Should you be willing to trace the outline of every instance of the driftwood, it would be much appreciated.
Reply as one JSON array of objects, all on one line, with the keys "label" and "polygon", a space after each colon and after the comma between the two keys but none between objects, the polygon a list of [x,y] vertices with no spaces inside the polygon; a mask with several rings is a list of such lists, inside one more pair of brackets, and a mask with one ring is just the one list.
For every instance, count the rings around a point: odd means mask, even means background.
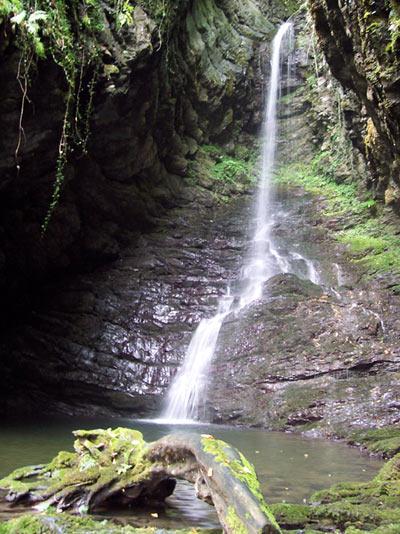
[{"label": "driftwood", "polygon": [[53,505],[59,511],[68,511],[76,513],[92,512],[118,505],[142,505],[147,502],[162,501],[174,491],[176,479],[184,479],[194,484],[197,497],[215,506],[221,524],[225,532],[238,534],[253,533],[279,534],[280,529],[263,499],[258,481],[253,467],[239,451],[212,436],[182,433],[172,434],[150,444],[145,442],[141,433],[132,429],[119,428],[112,430],[76,431],[75,452],[60,452],[49,464],[18,469],[0,482],[0,501],[7,502],[11,507],[22,506],[44,510]]}]

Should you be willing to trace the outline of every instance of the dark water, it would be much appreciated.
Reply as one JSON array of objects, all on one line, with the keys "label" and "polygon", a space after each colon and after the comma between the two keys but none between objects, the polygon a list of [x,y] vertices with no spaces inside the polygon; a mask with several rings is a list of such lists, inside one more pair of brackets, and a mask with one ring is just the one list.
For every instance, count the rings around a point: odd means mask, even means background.
[{"label": "dark water", "polygon": [[[375,475],[381,464],[379,460],[369,458],[343,444],[312,439],[308,439],[288,434],[249,429],[242,429],[212,425],[184,426],[179,425],[179,431],[185,430],[211,434],[230,443],[242,451],[255,466],[267,502],[302,502],[308,498],[312,492],[341,481],[366,481]],[[146,440],[151,441],[176,430],[177,426],[164,425],[131,420],[89,419],[76,418],[64,420],[43,420],[4,424],[0,436],[0,478],[21,465],[44,463],[48,461],[60,450],[72,450],[73,437],[70,431],[80,428],[103,428],[121,426],[131,427],[142,431]],[[174,495],[168,499],[168,506],[164,509],[145,510],[139,514],[132,510],[117,514],[122,523],[128,522],[137,525],[156,524],[161,527],[177,526],[181,528],[193,526],[214,528],[218,526],[217,515],[212,507],[196,499],[191,485],[184,483],[178,485]]]}]

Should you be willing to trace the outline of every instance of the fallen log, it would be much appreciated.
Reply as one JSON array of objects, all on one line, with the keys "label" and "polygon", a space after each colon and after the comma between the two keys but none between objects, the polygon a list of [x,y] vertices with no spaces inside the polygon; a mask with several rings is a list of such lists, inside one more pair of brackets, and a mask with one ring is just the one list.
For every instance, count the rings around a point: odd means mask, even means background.
[{"label": "fallen log", "polygon": [[141,433],[133,429],[119,428],[113,430],[75,430],[74,452],[60,452],[49,464],[20,468],[0,481],[0,501],[12,507],[21,506],[43,511],[52,506],[59,512],[88,513],[111,508],[116,505],[142,506],[147,503],[161,502],[173,493],[177,479],[183,479],[194,484],[197,497],[215,506],[221,524],[225,532],[237,534],[256,533],[276,534],[280,532],[279,527],[264,501],[254,468],[242,454],[234,448],[210,435],[200,435],[193,433],[175,433],[149,444],[145,442]]}]

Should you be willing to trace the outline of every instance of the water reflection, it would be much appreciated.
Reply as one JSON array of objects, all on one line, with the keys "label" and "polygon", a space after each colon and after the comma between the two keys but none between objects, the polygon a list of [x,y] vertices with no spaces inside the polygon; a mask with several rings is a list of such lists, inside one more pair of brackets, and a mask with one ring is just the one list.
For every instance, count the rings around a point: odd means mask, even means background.
[{"label": "water reflection", "polygon": [[[211,425],[167,425],[144,421],[75,418],[66,420],[57,419],[12,423],[4,425],[0,437],[0,476],[4,476],[14,469],[23,465],[48,462],[59,450],[72,450],[73,437],[71,433],[73,429],[84,428],[90,429],[123,426],[134,428],[142,431],[147,441],[152,441],[176,430],[209,433],[232,444],[244,453],[255,466],[267,502],[302,502],[308,499],[312,492],[341,481],[364,481],[373,477],[382,463],[361,454],[356,450],[339,443],[304,438],[295,435],[251,429],[243,429]],[[195,526],[203,528],[216,528],[218,523],[214,508],[196,499],[193,488],[186,483],[179,483],[174,495],[168,499],[166,508],[151,510],[146,510],[139,514],[135,511],[124,510],[117,514],[119,521],[139,525],[156,524],[163,528],[179,524],[180,528]]]}]

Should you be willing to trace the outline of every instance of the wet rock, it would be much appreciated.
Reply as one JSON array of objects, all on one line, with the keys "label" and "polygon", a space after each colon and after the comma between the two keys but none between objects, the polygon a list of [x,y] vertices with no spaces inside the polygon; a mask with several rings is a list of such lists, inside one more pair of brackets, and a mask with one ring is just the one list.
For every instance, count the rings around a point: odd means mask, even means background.
[{"label": "wet rock", "polygon": [[[197,200],[168,213],[157,229],[142,236],[136,246],[129,249],[124,259],[117,260],[112,266],[66,280],[61,288],[52,284],[43,293],[32,313],[27,316],[21,325],[15,325],[10,331],[10,337],[3,336],[1,350],[5,371],[2,389],[3,409],[26,411],[27,407],[46,406],[46,410],[86,414],[123,414],[147,416],[158,413],[166,390],[183,358],[191,336],[199,321],[214,312],[219,296],[225,291],[228,281],[238,277],[241,259],[240,254],[246,238],[245,199],[238,198],[236,202],[222,207],[214,202],[211,210]],[[235,247],[226,244],[230,235],[235,235]],[[174,236],[177,227],[180,236]]]},{"label": "wet rock", "polygon": [[[252,1],[236,2],[198,1],[192,6],[181,0],[172,3],[161,19],[158,2],[134,7],[132,24],[119,29],[113,18],[116,10],[113,2],[103,2],[98,8],[105,28],[86,37],[100,48],[97,84],[95,83],[87,149],[83,155],[79,143],[73,146],[74,135],[70,136],[70,153],[60,200],[45,236],[41,238],[41,227],[50,204],[54,185],[59,139],[64,117],[67,85],[64,74],[49,52],[46,59],[35,58],[35,75],[29,75],[29,89],[23,116],[24,139],[19,151],[17,168],[14,155],[17,144],[22,97],[17,74],[21,52],[10,24],[0,21],[4,37],[1,52],[0,127],[4,134],[1,139],[0,180],[0,289],[2,293],[2,314],[8,316],[13,307],[20,313],[30,305],[30,287],[37,287],[46,277],[87,270],[115,259],[126,246],[137,238],[137,232],[150,229],[165,210],[181,204],[188,159],[195,155],[198,143],[217,142],[216,137],[231,136],[245,125],[254,129],[254,116],[260,102],[261,88],[249,81],[259,74],[257,45],[270,36],[279,17],[271,11],[268,20]],[[87,104],[91,72],[90,67],[77,85],[82,89],[81,101]],[[71,15],[73,31],[76,22]]]},{"label": "wet rock", "polygon": [[[218,299],[230,283],[233,293],[240,290],[232,281],[239,279],[249,231],[247,223],[252,203],[250,198],[240,197],[229,205],[214,205],[211,210],[198,200],[193,200],[163,217],[158,228],[142,236],[126,255],[111,266],[64,281],[63,287],[50,285],[32,311],[2,339],[3,369],[1,380],[2,409],[10,413],[42,410],[72,414],[148,416],[159,414],[166,391],[183,359],[193,333],[200,320],[215,313]],[[356,270],[348,268],[322,227],[309,225],[317,210],[308,197],[280,190],[273,210],[283,215],[274,230],[280,252],[287,255],[292,250],[319,259],[318,266],[326,284],[324,288],[291,274],[277,275],[266,284],[263,299],[236,316],[230,315],[223,326],[211,375],[216,380],[210,386],[210,409],[213,421],[241,423],[270,428],[306,431],[312,427],[321,435],[341,434],[342,430],[398,421],[400,401],[398,391],[400,298],[387,292],[378,284],[349,288],[343,287],[343,280],[356,280]],[[306,276],[305,263],[295,260],[299,276]],[[341,261],[340,277],[336,270]]]},{"label": "wet rock", "polygon": [[339,81],[345,92],[341,98],[352,144],[367,164],[363,179],[367,187],[374,190],[375,195],[399,212],[399,141],[400,137],[399,84],[398,76],[399,60],[399,47],[398,30],[399,12],[397,3],[388,0],[377,3],[358,5],[342,5],[338,3],[332,4],[324,0],[311,0],[309,5],[319,43],[334,77]]},{"label": "wet rock", "polygon": [[221,330],[217,349],[212,367],[209,402],[211,416],[214,421],[233,421],[276,429],[304,429],[315,427],[328,436],[339,429],[375,425],[377,421],[388,424],[398,421],[398,410],[389,408],[399,401],[398,386],[399,359],[395,338],[384,334],[380,320],[369,308],[355,302],[351,293],[339,298],[326,293],[310,282],[305,282],[292,275],[284,274],[272,278],[265,286],[263,298],[237,315],[231,314],[225,321]]}]

